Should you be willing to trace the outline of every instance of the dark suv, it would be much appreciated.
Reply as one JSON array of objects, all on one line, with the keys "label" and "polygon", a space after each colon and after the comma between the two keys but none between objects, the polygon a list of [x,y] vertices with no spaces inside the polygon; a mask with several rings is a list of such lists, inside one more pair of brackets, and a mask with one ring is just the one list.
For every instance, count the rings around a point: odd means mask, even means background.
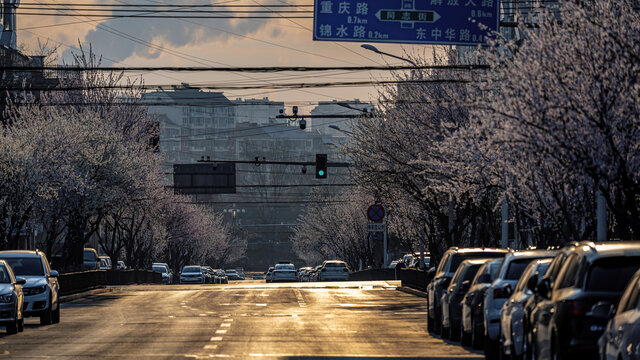
[{"label": "dark suv", "polygon": [[538,285],[536,291],[538,295],[549,300],[549,305],[540,309],[533,309],[537,312],[537,321],[531,330],[536,334],[534,343],[536,359],[596,358],[598,353],[597,342],[606,327],[608,319],[593,311],[594,308],[617,303],[626,285],[633,275],[640,267],[640,242],[609,242],[607,243],[581,243],[569,254],[552,286],[548,278],[542,280]]},{"label": "dark suv", "polygon": [[442,329],[440,318],[442,318],[441,299],[443,295],[448,288],[451,280],[458,267],[464,260],[486,258],[500,258],[505,256],[508,250],[496,248],[464,248],[452,247],[445,252],[442,259],[439,264],[434,277],[427,287],[427,312],[428,328],[430,332],[440,333]]}]

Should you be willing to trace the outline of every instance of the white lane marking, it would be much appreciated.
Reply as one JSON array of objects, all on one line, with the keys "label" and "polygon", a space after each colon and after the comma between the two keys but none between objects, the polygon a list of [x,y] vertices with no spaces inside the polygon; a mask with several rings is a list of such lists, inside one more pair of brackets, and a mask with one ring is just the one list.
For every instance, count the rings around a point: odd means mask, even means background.
[{"label": "white lane marking", "polygon": [[229,327],[232,325],[229,323],[223,323],[219,326],[224,327]]},{"label": "white lane marking", "polygon": [[227,332],[227,330],[216,330],[216,332],[214,333],[219,334],[226,334]]},{"label": "white lane marking", "polygon": [[214,342],[212,341],[222,341],[223,338],[220,336],[216,336],[218,337],[212,337],[211,336],[210,341]]},{"label": "white lane marking", "polygon": [[225,321],[223,322],[233,322],[233,319],[229,318],[227,318],[223,320]]},{"label": "white lane marking", "polygon": [[254,305],[261,307],[265,307],[268,305],[265,303],[258,303]]},{"label": "white lane marking", "polygon": [[205,345],[204,348],[206,350],[212,350],[217,349],[218,345]]}]

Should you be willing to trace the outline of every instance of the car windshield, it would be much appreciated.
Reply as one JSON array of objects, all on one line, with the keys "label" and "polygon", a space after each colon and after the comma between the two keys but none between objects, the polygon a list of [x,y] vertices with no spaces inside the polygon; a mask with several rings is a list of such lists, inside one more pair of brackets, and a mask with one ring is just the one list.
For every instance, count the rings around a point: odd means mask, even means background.
[{"label": "car windshield", "polygon": [[11,283],[11,278],[8,272],[8,271],[4,265],[0,265],[0,283],[6,284],[7,283]]},{"label": "car windshield", "polygon": [[491,258],[504,257],[505,254],[500,252],[481,252],[477,253],[459,253],[451,255],[451,265],[448,271],[455,272],[461,263],[465,260],[472,259],[487,258]]},{"label": "car windshield", "polygon": [[97,260],[96,256],[94,252],[89,250],[85,250],[84,253],[84,261],[95,261]]},{"label": "car windshield", "polygon": [[185,273],[201,272],[201,268],[197,266],[186,266],[188,267],[184,267],[182,272]]},{"label": "car windshield", "polygon": [[586,291],[615,292],[622,292],[633,275],[640,267],[640,257],[609,257],[596,260],[590,268],[586,284]]},{"label": "car windshield", "polygon": [[294,265],[290,264],[279,264],[275,266],[275,270],[291,270],[291,271],[295,270],[295,269]]},{"label": "car windshield", "polygon": [[161,273],[166,273],[167,271],[165,267],[161,266],[153,266],[152,269],[154,271],[163,272]]},{"label": "car windshield", "polygon": [[323,266],[326,268],[332,267],[337,268],[342,268],[346,267],[346,264],[342,263],[328,263]]},{"label": "car windshield", "polygon": [[44,269],[42,261],[39,257],[30,257],[28,258],[3,258],[11,267],[15,275],[20,276],[44,276]]},{"label": "car windshield", "polygon": [[518,280],[526,268],[533,259],[517,259],[519,260],[514,260],[509,263],[507,271],[505,277],[506,280]]}]

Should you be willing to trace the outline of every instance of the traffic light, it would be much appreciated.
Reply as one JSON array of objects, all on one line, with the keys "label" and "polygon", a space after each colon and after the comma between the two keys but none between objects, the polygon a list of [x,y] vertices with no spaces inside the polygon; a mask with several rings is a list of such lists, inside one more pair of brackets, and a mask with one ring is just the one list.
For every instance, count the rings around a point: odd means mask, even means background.
[{"label": "traffic light", "polygon": [[316,154],[316,170],[315,177],[318,178],[327,178],[327,154]]}]

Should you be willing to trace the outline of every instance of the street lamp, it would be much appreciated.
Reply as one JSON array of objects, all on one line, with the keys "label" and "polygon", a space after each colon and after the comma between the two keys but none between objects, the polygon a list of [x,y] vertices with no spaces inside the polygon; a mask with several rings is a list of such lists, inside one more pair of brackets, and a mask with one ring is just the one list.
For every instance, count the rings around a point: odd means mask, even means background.
[{"label": "street lamp", "polygon": [[381,51],[374,46],[369,44],[362,44],[361,47],[367,50],[369,50],[382,55],[386,55],[391,57],[405,61],[417,67],[418,65],[413,61],[409,59],[398,56],[388,53]]}]

